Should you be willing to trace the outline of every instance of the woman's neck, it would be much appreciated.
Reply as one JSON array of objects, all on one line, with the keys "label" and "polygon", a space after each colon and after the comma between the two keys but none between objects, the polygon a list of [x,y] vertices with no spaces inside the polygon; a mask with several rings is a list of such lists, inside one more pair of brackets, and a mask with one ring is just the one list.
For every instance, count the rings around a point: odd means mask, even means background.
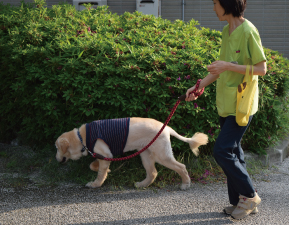
[{"label": "woman's neck", "polygon": [[226,18],[228,19],[226,19],[229,24],[229,34],[231,34],[236,28],[242,24],[245,20],[243,17],[234,17],[231,15]]}]

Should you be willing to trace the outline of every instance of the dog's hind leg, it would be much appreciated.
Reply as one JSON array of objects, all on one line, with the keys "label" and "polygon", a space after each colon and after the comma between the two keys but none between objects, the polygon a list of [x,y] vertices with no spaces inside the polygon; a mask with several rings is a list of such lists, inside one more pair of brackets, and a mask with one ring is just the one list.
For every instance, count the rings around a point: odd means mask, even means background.
[{"label": "dog's hind leg", "polygon": [[155,155],[155,161],[160,164],[168,168],[173,170],[178,173],[181,177],[182,181],[181,188],[183,190],[190,188],[191,180],[189,176],[185,165],[181,163],[180,163],[174,158],[170,142],[168,136],[164,136],[161,140],[160,138],[157,144],[156,142],[155,151],[154,149]]},{"label": "dog's hind leg", "polygon": [[174,157],[170,157],[164,156],[166,157],[159,158],[159,156],[157,162],[162,165],[167,167],[168,168],[173,170],[178,173],[181,177],[182,181],[181,187],[179,187],[183,190],[190,188],[191,180],[189,176],[185,165],[176,161]]},{"label": "dog's hind leg", "polygon": [[153,154],[155,153],[151,153],[149,149],[147,149],[142,153],[140,154],[142,161],[142,163],[146,171],[146,177],[143,181],[139,182],[136,182],[135,185],[137,188],[146,187],[150,185],[155,179],[157,175],[157,171],[155,167],[155,163],[154,158],[151,154]]},{"label": "dog's hind leg", "polygon": [[181,163],[180,163],[174,158],[170,140],[170,136],[169,129],[165,129],[162,134],[151,147],[152,149],[153,147],[152,152],[155,153],[155,162],[156,162],[168,168],[173,170],[178,173],[181,177],[182,181],[181,188],[183,190],[190,188],[191,180],[189,176],[185,165]]},{"label": "dog's hind leg", "polygon": [[87,183],[86,186],[87,187],[93,188],[100,187],[104,182],[107,177],[107,175],[109,171],[109,167],[111,162],[110,161],[100,160],[99,161],[99,165],[98,174],[96,180],[92,182]]}]

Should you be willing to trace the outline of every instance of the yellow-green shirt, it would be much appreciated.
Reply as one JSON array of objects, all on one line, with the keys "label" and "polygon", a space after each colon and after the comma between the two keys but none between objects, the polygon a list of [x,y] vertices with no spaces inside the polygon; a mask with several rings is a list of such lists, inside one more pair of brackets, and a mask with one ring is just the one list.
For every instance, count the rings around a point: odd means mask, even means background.
[{"label": "yellow-green shirt", "polygon": [[[220,60],[228,62],[237,61],[239,65],[254,65],[258,63],[266,60],[258,30],[251,22],[245,19],[245,21],[240,25],[229,35],[229,25],[227,25],[223,28],[222,37],[221,51],[220,56]],[[216,97],[216,101],[218,113],[221,117],[226,117],[230,115],[236,115],[237,89],[238,85],[243,82],[244,75],[231,71],[222,72],[217,80]],[[250,116],[256,113],[258,109],[258,88],[257,88],[252,107]],[[254,74],[253,79],[258,81],[258,76]]]}]

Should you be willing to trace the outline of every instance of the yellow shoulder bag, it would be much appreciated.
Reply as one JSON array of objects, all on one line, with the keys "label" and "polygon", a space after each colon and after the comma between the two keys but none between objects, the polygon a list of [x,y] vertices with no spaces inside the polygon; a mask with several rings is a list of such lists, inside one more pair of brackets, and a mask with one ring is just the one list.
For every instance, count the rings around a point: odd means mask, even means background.
[{"label": "yellow shoulder bag", "polygon": [[251,110],[254,97],[255,94],[257,89],[257,81],[253,79],[253,64],[252,67],[252,72],[250,77],[250,65],[247,65],[246,69],[246,73],[244,77],[243,81],[244,82],[239,85],[238,86],[237,96],[236,115],[236,122],[237,122],[239,126],[246,126],[248,123]]}]

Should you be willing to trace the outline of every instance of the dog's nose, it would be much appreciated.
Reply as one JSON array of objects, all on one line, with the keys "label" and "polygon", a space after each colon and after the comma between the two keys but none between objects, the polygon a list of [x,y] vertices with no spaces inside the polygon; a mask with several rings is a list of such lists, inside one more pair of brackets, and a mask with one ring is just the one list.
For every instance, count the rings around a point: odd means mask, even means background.
[{"label": "dog's nose", "polygon": [[66,161],[66,157],[63,157],[62,162],[60,163],[65,163]]}]

